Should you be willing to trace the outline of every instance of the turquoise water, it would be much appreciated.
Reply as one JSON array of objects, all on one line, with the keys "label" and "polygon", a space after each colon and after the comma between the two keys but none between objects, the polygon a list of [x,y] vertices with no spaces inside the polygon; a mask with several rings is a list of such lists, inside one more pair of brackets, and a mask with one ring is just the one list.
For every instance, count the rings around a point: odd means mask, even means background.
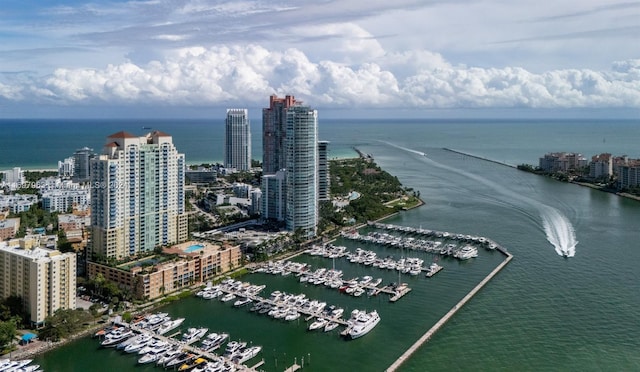
[{"label": "turquoise water", "polygon": [[[603,152],[639,157],[640,121],[381,121],[374,121],[321,122],[321,138],[331,141],[331,148],[348,154],[353,146],[373,155],[377,163],[407,186],[419,191],[426,205],[390,218],[389,223],[486,236],[498,242],[514,255],[514,259],[402,367],[401,371],[625,371],[640,370],[640,312],[638,228],[640,203],[575,185],[566,184],[492,163],[445,151],[443,146],[512,164],[536,163],[539,156],[552,151],[576,151],[588,156]],[[267,286],[265,293],[277,289],[300,293],[351,309],[363,308],[380,310],[382,321],[371,334],[350,343],[335,335],[307,332],[302,324],[285,324],[218,302],[190,298],[165,308],[174,316],[187,316],[188,326],[207,325],[213,330],[225,330],[237,338],[265,346],[262,353],[267,371],[279,371],[305,356],[306,371],[383,371],[503,258],[495,252],[481,251],[479,258],[468,262],[446,262],[445,269],[433,278],[407,279],[414,291],[393,305],[384,298],[351,298],[324,288],[301,285],[292,278],[255,274],[246,279]],[[136,366],[132,358],[110,350],[101,350],[93,340],[82,340],[36,358],[46,371],[141,371],[152,370]],[[52,158],[0,140],[0,151],[45,162]],[[200,136],[191,139],[176,126],[172,127],[176,141],[180,132],[186,153],[205,153],[212,147],[198,147]],[[572,237],[578,242],[574,258],[563,258],[556,253],[553,242]],[[343,261],[336,261],[336,267],[349,271],[349,275],[366,275],[369,269],[354,267]],[[310,263],[331,268],[331,260],[307,257]],[[56,137],[71,137],[63,124]],[[390,272],[384,281],[398,281]],[[379,254],[399,254],[381,250]]]},{"label": "turquoise water", "polygon": [[185,251],[187,253],[191,253],[200,250],[204,248],[204,245],[196,244],[194,245],[192,245],[186,248]]}]

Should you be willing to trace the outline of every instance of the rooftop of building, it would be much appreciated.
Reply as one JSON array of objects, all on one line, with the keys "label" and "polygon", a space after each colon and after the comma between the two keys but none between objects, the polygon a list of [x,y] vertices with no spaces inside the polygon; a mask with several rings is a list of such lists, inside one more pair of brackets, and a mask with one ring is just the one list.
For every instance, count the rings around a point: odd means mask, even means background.
[{"label": "rooftop of building", "polygon": [[59,251],[45,248],[37,247],[27,248],[23,248],[19,245],[15,244],[15,240],[7,242],[0,242],[0,251],[9,253],[26,258],[29,258],[35,260],[47,260],[45,259],[57,260],[65,258],[68,254],[63,254]]}]

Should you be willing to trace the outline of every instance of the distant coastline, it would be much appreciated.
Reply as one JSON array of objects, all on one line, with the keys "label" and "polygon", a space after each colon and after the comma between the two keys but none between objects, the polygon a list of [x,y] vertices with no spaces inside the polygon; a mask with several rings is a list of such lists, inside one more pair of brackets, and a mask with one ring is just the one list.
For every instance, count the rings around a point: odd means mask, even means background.
[{"label": "distant coastline", "polygon": [[[573,184],[612,194],[625,198],[637,201],[640,201],[640,196],[636,196],[631,194],[621,192],[617,192],[613,190],[609,190],[602,187],[596,185],[583,182],[575,181],[569,181],[565,183]],[[517,166],[510,164],[498,161],[484,157],[467,153],[457,150],[447,148],[443,148],[443,150],[481,160],[490,162],[504,166],[520,170]]]}]

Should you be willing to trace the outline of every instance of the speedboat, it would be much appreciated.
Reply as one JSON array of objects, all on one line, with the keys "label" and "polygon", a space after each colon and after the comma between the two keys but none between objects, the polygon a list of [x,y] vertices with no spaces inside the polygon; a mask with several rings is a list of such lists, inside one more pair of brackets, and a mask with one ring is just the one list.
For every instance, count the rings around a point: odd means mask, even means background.
[{"label": "speedboat", "polygon": [[181,366],[186,363],[190,362],[192,360],[196,357],[196,355],[189,352],[182,352],[176,356],[175,357],[164,364],[165,368],[171,368],[179,366]]},{"label": "speedboat", "polygon": [[200,365],[206,364],[207,360],[201,357],[199,357],[191,362],[185,363],[178,368],[178,371],[186,371],[194,368]]},{"label": "speedboat", "polygon": [[308,330],[314,330],[322,328],[326,325],[327,321],[326,319],[322,318],[318,318],[317,320],[313,322],[309,325]]},{"label": "speedboat", "polygon": [[339,323],[331,321],[328,321],[324,327],[324,332],[328,332],[334,329],[339,326]]}]

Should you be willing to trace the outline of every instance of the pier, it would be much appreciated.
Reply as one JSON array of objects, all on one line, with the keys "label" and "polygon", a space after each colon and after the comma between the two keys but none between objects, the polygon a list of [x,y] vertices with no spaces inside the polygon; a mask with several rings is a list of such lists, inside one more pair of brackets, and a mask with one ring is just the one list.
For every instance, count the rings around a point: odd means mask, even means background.
[{"label": "pier", "polygon": [[447,321],[479,291],[499,272],[510,262],[513,256],[501,247],[496,249],[506,256],[505,260],[499,265],[486,277],[467,294],[436,323],[388,368],[385,370],[388,372],[394,372],[440,329]]}]

